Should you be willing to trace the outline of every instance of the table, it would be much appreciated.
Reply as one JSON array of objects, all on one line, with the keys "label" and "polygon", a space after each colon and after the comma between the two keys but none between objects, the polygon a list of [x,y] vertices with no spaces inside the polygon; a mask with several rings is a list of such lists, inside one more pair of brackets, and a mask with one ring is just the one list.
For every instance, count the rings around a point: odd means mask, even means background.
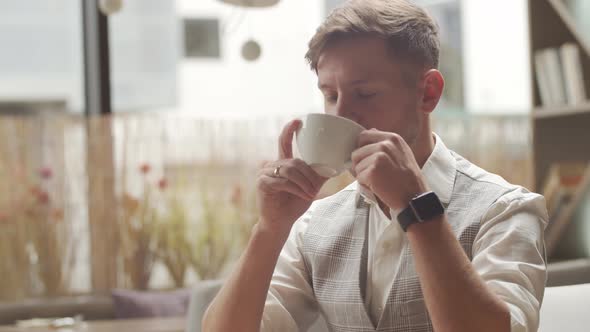
[{"label": "table", "polygon": [[77,332],[124,332],[128,331],[133,332],[185,332],[186,318],[146,318],[144,319],[129,319],[113,320],[89,321],[82,323],[79,327],[56,329],[49,327],[21,328],[14,326],[0,326],[0,332],[54,332],[58,331]]}]

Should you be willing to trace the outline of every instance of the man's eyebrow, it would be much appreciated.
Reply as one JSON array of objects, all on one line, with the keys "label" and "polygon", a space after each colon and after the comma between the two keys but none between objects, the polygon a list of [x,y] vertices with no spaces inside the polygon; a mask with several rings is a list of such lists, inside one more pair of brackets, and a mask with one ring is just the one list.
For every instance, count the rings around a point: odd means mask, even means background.
[{"label": "man's eyebrow", "polygon": [[[370,81],[366,79],[358,79],[360,80],[355,80],[349,83],[346,84],[348,85],[359,85],[363,84],[370,83]],[[318,83],[318,87],[321,91],[330,87],[328,84],[324,83]]]},{"label": "man's eyebrow", "polygon": [[366,79],[358,79],[360,80],[355,80],[349,83],[349,85],[357,85],[369,83],[370,81]]}]

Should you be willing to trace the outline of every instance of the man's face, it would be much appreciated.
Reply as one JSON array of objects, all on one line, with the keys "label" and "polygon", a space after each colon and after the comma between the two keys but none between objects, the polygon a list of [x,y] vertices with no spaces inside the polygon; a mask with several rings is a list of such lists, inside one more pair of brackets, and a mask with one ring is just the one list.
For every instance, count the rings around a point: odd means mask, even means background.
[{"label": "man's face", "polygon": [[[368,129],[375,128],[382,131],[394,132],[402,136],[411,146],[414,142],[422,125],[423,118],[418,109],[420,100],[417,85],[409,83],[408,77],[401,72],[404,64],[395,60],[385,41],[378,37],[362,37],[346,38],[332,42],[324,49],[320,57],[317,68],[318,78],[318,85],[324,96],[326,113],[340,116],[353,120]],[[406,73],[412,69],[406,68]]]}]

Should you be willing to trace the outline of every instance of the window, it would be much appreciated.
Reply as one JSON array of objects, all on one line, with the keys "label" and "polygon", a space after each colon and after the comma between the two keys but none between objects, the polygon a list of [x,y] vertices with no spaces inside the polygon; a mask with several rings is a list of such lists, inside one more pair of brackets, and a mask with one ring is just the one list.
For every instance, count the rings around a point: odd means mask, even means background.
[{"label": "window", "polygon": [[[277,137],[284,124],[298,115],[323,112],[323,98],[317,87],[317,77],[304,60],[308,42],[327,13],[345,0],[305,1],[283,1],[278,5],[260,10],[226,5],[217,0],[123,0],[121,10],[92,23],[98,0],[0,0],[0,231],[0,275],[7,276],[0,287],[0,302],[34,296],[108,291],[110,287],[157,287],[184,286],[184,278],[218,278],[239,255],[257,218],[252,180],[261,161],[276,158]],[[462,0],[415,0],[433,14],[441,26],[442,51],[440,67],[447,79],[442,109],[464,109],[463,51],[474,43],[462,34],[476,26],[460,20],[468,13]],[[469,141],[468,149],[487,152],[480,159],[490,158],[489,150],[465,137],[464,132],[482,133],[480,129],[465,130],[472,122],[467,112],[459,114],[465,121],[438,122],[441,134],[452,146]],[[87,118],[76,113],[85,113],[84,78],[88,81],[89,98],[93,115],[108,113],[105,103],[111,103],[114,114]],[[243,47],[253,40],[262,52],[255,60],[244,56]],[[345,176],[329,183],[327,192],[335,192],[351,180]],[[104,70],[98,64],[110,63],[110,83]],[[498,144],[490,135],[483,135],[487,142]],[[518,126],[519,137],[529,137]],[[155,111],[150,114],[129,114],[140,111]],[[465,78],[470,92],[475,86]],[[51,244],[32,242],[50,239]],[[501,135],[514,141],[514,135]],[[506,127],[503,122],[492,129]],[[104,33],[108,25],[108,43]],[[578,7],[587,2],[578,0]],[[12,236],[18,230],[22,236]]]},{"label": "window", "polygon": [[75,0],[67,0],[52,2],[29,0],[16,1],[12,0],[0,0],[0,44],[2,48],[0,57],[0,111],[14,113],[22,110],[31,113],[48,108],[80,112],[83,108],[83,89],[80,3]]},{"label": "window", "polygon": [[111,77],[111,86],[113,112],[144,111],[156,110],[176,105],[177,87],[177,63],[180,57],[180,48],[179,43],[180,37],[179,24],[174,1],[139,0],[125,0],[120,11],[109,17],[109,26]]},{"label": "window", "polygon": [[[201,235],[190,237],[191,244],[199,247],[190,251],[197,255],[186,268],[201,278],[217,277],[226,263],[233,261],[241,232],[231,230],[235,227],[248,227],[250,212],[242,213],[240,219],[225,213],[208,214],[224,203],[223,210],[228,211],[227,199],[235,196],[250,210],[252,172],[260,162],[276,154],[276,138],[285,118],[291,119],[304,113],[322,111],[322,98],[317,90],[316,77],[304,60],[307,43],[319,23],[323,3],[313,1],[282,1],[280,5],[262,9],[246,8],[224,4],[217,0],[184,0],[168,1],[125,0],[120,11],[109,17],[109,26],[113,103],[113,177],[117,201],[126,202],[116,213],[121,216],[130,215],[133,208],[150,196],[149,208],[156,207],[158,220],[163,221],[169,212],[177,210],[187,217],[185,226],[197,229]],[[151,242],[132,239],[120,266],[125,266],[121,275],[127,287],[145,287],[146,278],[135,278],[134,271],[152,272],[147,261],[133,259],[133,250],[153,252],[135,244]],[[149,287],[166,287],[170,286],[169,269],[160,259],[154,267]],[[244,45],[251,40],[257,42],[263,52],[254,62],[242,56]],[[135,215],[129,224],[147,225],[151,219],[145,215]],[[212,230],[218,227],[229,228],[226,232]],[[138,234],[123,228],[122,234]],[[136,114],[147,110],[154,112],[150,114]],[[171,197],[179,201],[172,205]],[[233,253],[222,254],[229,248]],[[241,195],[240,188],[248,188]]]},{"label": "window", "polygon": [[416,0],[415,2],[424,6],[437,22],[440,28],[440,39],[441,43],[439,68],[445,78],[445,90],[439,107],[442,110],[450,111],[463,109],[464,105],[463,70],[463,48],[461,18],[461,8],[459,0],[444,0],[440,1],[424,0]]},{"label": "window", "polygon": [[85,226],[86,208],[84,180],[84,147],[83,123],[75,113],[84,112],[84,89],[81,0],[46,1],[28,0],[0,0],[0,86],[0,274],[3,280],[0,290],[0,301],[19,299],[23,297],[61,293],[87,291],[91,284],[87,274],[88,250]]},{"label": "window", "polygon": [[217,19],[184,19],[184,41],[185,57],[190,58],[220,58],[220,47],[219,24]]}]

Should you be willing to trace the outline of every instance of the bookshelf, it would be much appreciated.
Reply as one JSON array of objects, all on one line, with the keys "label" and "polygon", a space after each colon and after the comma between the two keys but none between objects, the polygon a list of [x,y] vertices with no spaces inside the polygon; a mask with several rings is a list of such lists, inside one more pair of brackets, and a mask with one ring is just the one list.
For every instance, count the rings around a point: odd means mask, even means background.
[{"label": "bookshelf", "polygon": [[[590,162],[590,100],[578,105],[544,106],[541,100],[540,89],[535,70],[535,52],[549,48],[557,48],[566,43],[574,43],[579,49],[586,95],[590,97],[590,43],[580,31],[576,30],[576,25],[570,10],[562,0],[529,0],[529,24],[530,32],[532,91],[534,108],[531,113],[534,171],[534,190],[541,191],[551,165],[561,161],[569,161]],[[552,230],[557,232],[546,237],[549,256],[569,222],[587,189],[590,189],[590,180],[587,175],[582,184],[586,188],[580,188],[572,201],[573,205],[561,214],[553,221]]]},{"label": "bookshelf", "polygon": [[532,114],[535,119],[554,118],[566,117],[576,115],[581,115],[585,114],[590,113],[590,101],[584,104],[572,106],[566,105],[558,107],[547,108],[543,107],[534,108]]},{"label": "bookshelf", "polygon": [[531,63],[533,98],[534,109],[531,113],[532,117],[535,191],[541,188],[549,168],[552,163],[564,160],[581,161],[590,161],[590,100],[582,105],[572,106],[543,107],[535,75],[534,60],[535,51],[551,47],[558,47],[564,43],[571,42],[579,45],[587,96],[590,96],[590,46],[576,30],[566,7],[561,0],[529,0],[529,21],[530,27]]}]

